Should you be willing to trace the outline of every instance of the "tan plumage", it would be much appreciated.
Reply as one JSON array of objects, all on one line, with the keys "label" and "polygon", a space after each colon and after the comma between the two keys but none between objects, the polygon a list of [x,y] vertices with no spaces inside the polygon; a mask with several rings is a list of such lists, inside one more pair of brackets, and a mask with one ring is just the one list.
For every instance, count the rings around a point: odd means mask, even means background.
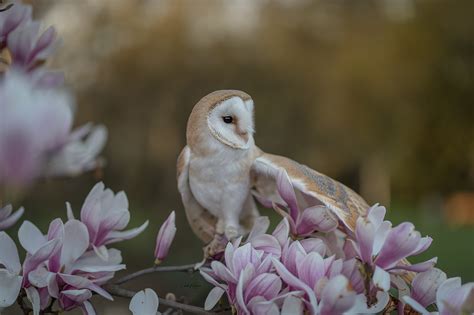
[{"label": "tan plumage", "polygon": [[[300,193],[300,198],[320,203],[326,205],[350,230],[354,230],[357,217],[366,213],[369,206],[362,197],[344,185],[306,166],[285,157],[265,153],[254,144],[251,132],[246,133],[249,140],[245,143],[245,137],[238,138],[236,134],[229,134],[229,130],[239,130],[247,128],[253,131],[253,121],[251,126],[239,126],[237,121],[235,128],[227,130],[228,126],[217,123],[217,127],[209,125],[217,122],[209,119],[214,109],[222,106],[225,111],[228,106],[232,110],[244,106],[253,118],[253,102],[248,94],[240,91],[226,90],[213,92],[199,101],[194,108],[189,118],[187,130],[187,145],[180,154],[177,165],[178,177],[178,187],[182,197],[187,218],[194,232],[202,241],[207,243],[211,241],[217,233],[223,232],[219,227],[220,214],[227,215],[226,209],[209,211],[202,203],[208,202],[193,194],[192,185],[197,186],[196,182],[205,181],[211,186],[216,180],[222,183],[214,187],[216,194],[226,198],[225,192],[220,189],[232,180],[249,182],[243,186],[250,194],[250,190],[268,199],[278,199],[275,182],[278,171],[281,167],[287,172],[293,185]],[[243,205],[243,209],[237,210],[242,212],[239,222],[245,232],[253,224],[253,220],[258,216],[252,197],[246,197],[243,193],[241,198],[247,198]],[[193,172],[192,166],[194,157],[203,160],[216,161],[205,164],[208,169],[205,173]],[[236,163],[238,164],[237,174],[225,181],[220,174]],[[225,163],[219,159],[232,159],[232,163]],[[239,114],[247,115],[245,111]],[[222,146],[216,145],[218,141]],[[224,209],[226,204],[222,203]]]}]

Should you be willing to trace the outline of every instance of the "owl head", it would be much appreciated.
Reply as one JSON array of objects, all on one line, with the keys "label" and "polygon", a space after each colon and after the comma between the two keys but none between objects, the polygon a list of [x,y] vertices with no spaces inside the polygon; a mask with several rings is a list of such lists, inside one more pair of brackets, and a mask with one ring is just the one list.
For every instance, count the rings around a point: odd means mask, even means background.
[{"label": "owl head", "polygon": [[249,95],[241,91],[233,90],[220,90],[207,95],[198,102],[193,109],[188,121],[187,132],[187,141],[191,148],[196,149],[199,147],[208,149],[219,144],[231,149],[242,150],[249,149],[253,144],[254,123],[253,118],[253,112],[254,108],[253,101]]}]

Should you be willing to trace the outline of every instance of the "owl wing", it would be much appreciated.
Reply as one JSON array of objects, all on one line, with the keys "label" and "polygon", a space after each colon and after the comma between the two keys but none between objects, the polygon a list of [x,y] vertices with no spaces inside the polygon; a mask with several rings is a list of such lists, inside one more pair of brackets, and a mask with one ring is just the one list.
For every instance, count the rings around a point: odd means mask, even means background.
[{"label": "owl wing", "polygon": [[336,216],[351,230],[354,231],[357,218],[361,215],[365,215],[369,207],[366,201],[359,195],[349,188],[335,180],[308,167],[285,157],[269,154],[263,152],[255,160],[252,166],[251,172],[254,188],[258,194],[267,199],[277,202],[281,202],[276,186],[276,179],[279,169],[283,168],[288,174],[297,194],[298,201],[304,204],[308,204],[312,202],[323,204],[333,211]]},{"label": "owl wing", "polygon": [[187,145],[179,155],[177,162],[177,175],[178,189],[181,195],[187,219],[193,231],[203,242],[208,243],[214,239],[217,218],[214,216],[201,206],[195,198],[190,188],[189,179],[189,164],[191,151]]}]

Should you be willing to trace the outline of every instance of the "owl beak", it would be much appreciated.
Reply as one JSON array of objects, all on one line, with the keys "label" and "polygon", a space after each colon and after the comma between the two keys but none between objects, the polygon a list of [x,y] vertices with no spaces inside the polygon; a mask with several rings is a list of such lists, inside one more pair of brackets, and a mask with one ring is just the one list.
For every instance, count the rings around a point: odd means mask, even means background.
[{"label": "owl beak", "polygon": [[245,142],[248,142],[249,138],[249,135],[247,131],[239,131],[238,134]]}]

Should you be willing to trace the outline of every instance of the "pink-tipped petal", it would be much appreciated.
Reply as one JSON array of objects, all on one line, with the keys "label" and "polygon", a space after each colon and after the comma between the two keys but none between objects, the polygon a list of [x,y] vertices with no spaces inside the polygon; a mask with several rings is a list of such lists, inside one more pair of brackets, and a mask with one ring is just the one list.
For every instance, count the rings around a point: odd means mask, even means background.
[{"label": "pink-tipped petal", "polygon": [[253,297],[258,296],[263,296],[266,300],[270,300],[276,297],[280,291],[282,287],[282,283],[280,277],[274,274],[270,273],[263,273],[252,279],[250,281],[245,288],[244,299],[249,302]]},{"label": "pink-tipped petal", "polygon": [[160,262],[165,259],[168,254],[171,245],[174,239],[177,230],[175,223],[175,213],[174,210],[160,228],[156,241],[155,254],[156,262]]},{"label": "pink-tipped petal", "polygon": [[376,261],[377,265],[383,268],[389,268],[395,265],[402,259],[408,256],[417,249],[419,243],[421,238],[420,233],[414,230],[413,223],[406,222],[397,226],[390,231],[383,246],[382,247]]},{"label": "pink-tipped petal", "polygon": [[304,249],[308,254],[312,252],[315,252],[323,256],[326,254],[326,248],[327,250],[325,243],[321,239],[315,238],[307,238],[309,239],[304,239],[300,241],[300,243]]},{"label": "pink-tipped petal", "polygon": [[432,304],[436,301],[436,293],[439,287],[447,278],[446,274],[438,268],[433,268],[429,270],[416,275],[412,282],[412,288],[411,297],[420,303],[424,308]]},{"label": "pink-tipped petal", "polygon": [[289,236],[290,230],[290,228],[289,223],[287,218],[283,218],[282,220],[275,229],[272,234],[278,241],[281,247],[283,247],[285,243]]},{"label": "pink-tipped petal", "polygon": [[277,239],[274,236],[266,234],[264,234],[256,237],[251,240],[251,243],[253,247],[257,250],[261,250],[268,254],[270,254],[274,256],[275,257],[280,257],[281,255],[281,246]]},{"label": "pink-tipped petal", "polygon": [[299,215],[299,210],[297,202],[296,194],[295,194],[293,186],[289,177],[287,173],[284,169],[279,169],[277,176],[277,185],[278,191],[281,197],[287,204],[290,209],[290,215],[292,219],[296,221]]},{"label": "pink-tipped petal", "polygon": [[316,314],[317,307],[318,303],[314,292],[312,288],[311,288],[302,281],[296,277],[290,272],[286,269],[284,265],[276,259],[272,259],[274,267],[275,267],[276,271],[280,276],[284,282],[290,286],[299,290],[303,291],[308,300],[308,305],[311,313]]},{"label": "pink-tipped petal", "polygon": [[298,219],[297,224],[297,231],[298,235],[308,235],[316,231],[327,233],[332,231],[336,229],[338,225],[338,221],[332,214],[329,209],[324,206],[313,206],[315,207],[306,208]]}]

